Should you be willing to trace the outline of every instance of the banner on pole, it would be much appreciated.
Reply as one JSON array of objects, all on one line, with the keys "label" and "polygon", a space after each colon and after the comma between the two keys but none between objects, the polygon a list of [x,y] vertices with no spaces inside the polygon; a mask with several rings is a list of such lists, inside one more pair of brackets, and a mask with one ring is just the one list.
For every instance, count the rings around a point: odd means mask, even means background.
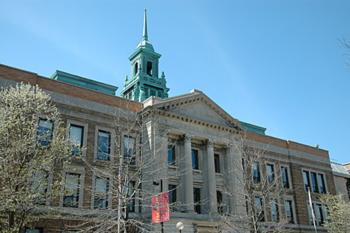
[{"label": "banner on pole", "polygon": [[161,193],[157,194],[159,195],[152,196],[151,202],[152,206],[152,223],[155,224],[163,222],[166,222],[170,220],[169,201],[169,196],[168,192],[165,192]]}]

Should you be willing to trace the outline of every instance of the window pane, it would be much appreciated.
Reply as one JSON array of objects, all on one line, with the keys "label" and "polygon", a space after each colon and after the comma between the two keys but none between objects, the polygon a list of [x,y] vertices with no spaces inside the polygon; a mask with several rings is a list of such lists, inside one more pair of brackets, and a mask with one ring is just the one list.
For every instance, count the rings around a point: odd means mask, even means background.
[{"label": "window pane", "polygon": [[276,200],[272,200],[271,203],[271,220],[275,222],[278,222],[279,220],[279,211],[278,204]]},{"label": "window pane", "polygon": [[48,186],[48,178],[49,174],[45,171],[37,171],[33,176],[32,187],[31,189],[33,194],[35,195],[35,200],[34,202],[39,205],[45,205],[46,203],[46,197]]},{"label": "window pane", "polygon": [[311,172],[312,188],[312,192],[316,192],[317,193],[319,192],[318,187],[317,176],[315,172]]},{"label": "window pane", "polygon": [[310,181],[309,172],[307,171],[303,171],[303,178],[305,190],[306,190],[307,192],[310,187]]},{"label": "window pane", "polygon": [[124,141],[123,145],[124,153],[124,158],[126,161],[124,162],[127,162],[131,164],[135,164],[135,138],[134,138],[130,136],[124,136]]},{"label": "window pane", "polygon": [[79,200],[80,178],[80,174],[68,173],[66,174],[65,187],[63,205],[65,207],[73,207],[77,208],[79,204]]},{"label": "window pane", "polygon": [[198,150],[194,149],[192,149],[192,167],[193,169],[197,169],[198,171],[199,167],[198,154]]},{"label": "window pane", "polygon": [[257,161],[253,162],[252,166],[253,178],[254,183],[260,183],[261,179],[260,175],[260,171],[259,162],[255,162]]},{"label": "window pane", "polygon": [[134,181],[130,181],[129,184],[127,192],[128,192],[128,200],[129,198],[128,205],[128,211],[131,212],[135,212],[135,183]]},{"label": "window pane", "polygon": [[292,202],[291,200],[285,200],[285,210],[286,216],[288,223],[294,223],[293,209]]},{"label": "window pane", "polygon": [[175,146],[173,145],[168,145],[168,164],[171,165],[175,165],[176,158],[175,153]]},{"label": "window pane", "polygon": [[81,154],[81,148],[83,145],[83,140],[84,128],[85,127],[72,124],[70,126],[69,133],[70,141],[73,145],[72,151],[72,155],[77,156]]},{"label": "window pane", "polygon": [[28,227],[25,231],[25,233],[42,233],[42,229],[28,229]]},{"label": "window pane", "polygon": [[323,208],[321,204],[317,203],[315,207],[314,205],[315,209],[315,213],[317,222],[317,225],[322,226],[324,223],[324,219],[325,221],[324,217]]},{"label": "window pane", "polygon": [[322,174],[317,174],[318,178],[319,189],[320,193],[326,193],[326,188],[325,184],[324,175]]},{"label": "window pane", "polygon": [[104,178],[96,177],[95,180],[95,189],[94,204],[94,208],[106,209],[108,206],[108,198],[109,184],[109,180],[108,178]]},{"label": "window pane", "polygon": [[255,198],[255,213],[258,220],[259,221],[265,221],[264,212],[263,203],[263,199],[261,197],[257,196]]},{"label": "window pane", "polygon": [[283,166],[281,167],[282,179],[282,183],[284,188],[290,188],[289,181],[289,179],[288,168]]},{"label": "window pane", "polygon": [[172,184],[169,184],[168,188],[169,192],[169,203],[171,204],[175,203],[177,198],[176,191],[177,186]]},{"label": "window pane", "polygon": [[110,133],[105,131],[100,130],[98,131],[97,154],[97,159],[100,160],[109,160],[110,158],[110,148],[111,138]]},{"label": "window pane", "polygon": [[214,154],[214,159],[215,171],[216,173],[220,173],[221,172],[220,165],[220,155],[218,154]]},{"label": "window pane", "polygon": [[267,179],[269,183],[272,183],[273,182],[275,178],[274,169],[274,165],[272,164],[267,164],[266,168],[267,170]]},{"label": "window pane", "polygon": [[38,143],[43,146],[48,146],[52,140],[53,134],[53,122],[49,120],[44,119],[40,119],[38,124],[37,135],[38,139]]},{"label": "window pane", "polygon": [[193,189],[194,195],[194,208],[196,213],[200,214],[201,212],[201,201],[200,188],[195,188]]},{"label": "window pane", "polygon": [[217,198],[217,205],[218,213],[222,214],[224,212],[223,199],[222,192],[218,191],[216,192]]}]

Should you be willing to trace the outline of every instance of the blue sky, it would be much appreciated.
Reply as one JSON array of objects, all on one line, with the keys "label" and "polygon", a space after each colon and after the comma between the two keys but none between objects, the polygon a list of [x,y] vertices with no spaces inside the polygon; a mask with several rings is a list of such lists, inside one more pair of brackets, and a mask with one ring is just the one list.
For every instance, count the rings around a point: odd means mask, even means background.
[{"label": "blue sky", "polygon": [[320,147],[329,150],[332,160],[339,162],[350,162],[350,155],[348,149],[350,126],[350,63],[349,51],[344,48],[339,41],[345,38],[350,39],[350,0],[294,0],[286,1],[276,0],[254,1],[214,0],[210,1],[180,0],[174,1],[138,0],[120,1],[104,0],[98,1],[86,0],[78,1],[62,0],[58,1],[30,0],[21,1],[9,0],[0,0],[0,63],[35,72],[48,77],[57,69],[122,87],[125,77],[130,71],[128,57],[134,50],[141,38],[144,7],[148,9],[149,37],[157,52],[161,53],[160,70],[165,71],[171,96],[188,92],[194,88],[200,89],[234,117],[244,121],[266,127],[269,135]]}]

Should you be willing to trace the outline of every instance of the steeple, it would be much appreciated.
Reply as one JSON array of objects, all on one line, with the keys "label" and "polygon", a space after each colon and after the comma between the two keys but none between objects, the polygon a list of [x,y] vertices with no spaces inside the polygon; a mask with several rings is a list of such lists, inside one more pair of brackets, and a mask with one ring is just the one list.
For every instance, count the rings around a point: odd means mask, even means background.
[{"label": "steeple", "polygon": [[143,33],[143,40],[148,41],[148,37],[147,24],[147,11],[145,8],[144,13],[144,18]]},{"label": "steeple", "polygon": [[161,55],[155,52],[153,47],[148,38],[147,12],[145,8],[144,14],[142,39],[138,45],[136,49],[129,58],[131,65],[131,73],[130,78],[125,80],[125,84],[121,94],[125,98],[141,102],[151,96],[156,96],[160,98],[167,98],[168,94],[169,88],[166,87],[166,81],[164,73],[163,71],[160,78],[159,76],[159,59]]}]

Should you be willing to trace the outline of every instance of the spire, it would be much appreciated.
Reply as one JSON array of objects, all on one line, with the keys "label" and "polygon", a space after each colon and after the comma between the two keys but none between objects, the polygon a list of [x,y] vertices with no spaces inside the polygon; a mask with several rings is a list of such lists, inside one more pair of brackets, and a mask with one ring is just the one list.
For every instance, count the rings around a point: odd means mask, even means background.
[{"label": "spire", "polygon": [[144,18],[143,33],[143,39],[144,41],[148,41],[148,37],[147,24],[147,11],[145,8],[144,13]]}]

